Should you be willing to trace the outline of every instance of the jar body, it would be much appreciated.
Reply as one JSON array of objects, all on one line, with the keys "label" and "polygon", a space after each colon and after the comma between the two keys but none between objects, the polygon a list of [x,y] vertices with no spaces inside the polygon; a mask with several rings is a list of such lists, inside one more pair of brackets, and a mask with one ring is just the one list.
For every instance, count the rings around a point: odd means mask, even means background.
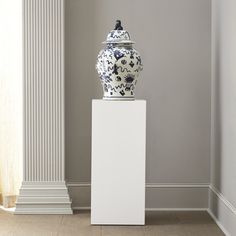
[{"label": "jar body", "polygon": [[116,100],[134,100],[135,96],[135,88],[139,74],[143,67],[142,64],[140,55],[138,51],[133,48],[131,44],[107,44],[105,49],[101,50],[97,58],[96,68],[98,72],[102,85],[104,94],[103,99]]}]

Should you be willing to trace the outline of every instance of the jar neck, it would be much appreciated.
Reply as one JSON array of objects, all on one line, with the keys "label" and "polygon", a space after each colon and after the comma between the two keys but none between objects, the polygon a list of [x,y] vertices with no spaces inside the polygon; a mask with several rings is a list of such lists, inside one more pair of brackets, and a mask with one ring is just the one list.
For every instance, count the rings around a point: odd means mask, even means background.
[{"label": "jar neck", "polygon": [[110,48],[122,48],[131,49],[132,48],[132,44],[130,43],[107,43],[107,46],[105,47]]}]

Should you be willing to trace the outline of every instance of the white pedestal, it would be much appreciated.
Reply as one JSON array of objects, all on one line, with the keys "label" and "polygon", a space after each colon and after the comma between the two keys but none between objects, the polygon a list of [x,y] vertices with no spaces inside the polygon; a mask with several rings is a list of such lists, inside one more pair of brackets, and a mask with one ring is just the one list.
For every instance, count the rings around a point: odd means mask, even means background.
[{"label": "white pedestal", "polygon": [[143,225],[145,222],[145,167],[146,123],[146,101],[142,100],[130,101],[115,101],[93,100],[92,107],[92,178],[91,201],[91,224],[134,225]]}]

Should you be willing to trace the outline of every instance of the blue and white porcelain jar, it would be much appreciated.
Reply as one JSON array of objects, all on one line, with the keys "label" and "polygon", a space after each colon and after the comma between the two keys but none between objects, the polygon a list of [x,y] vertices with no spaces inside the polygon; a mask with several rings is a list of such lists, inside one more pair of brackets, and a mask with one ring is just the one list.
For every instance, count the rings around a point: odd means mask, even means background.
[{"label": "blue and white porcelain jar", "polygon": [[143,67],[140,56],[139,52],[132,47],[133,41],[130,40],[130,36],[128,32],[124,30],[119,20],[117,19],[115,29],[110,32],[109,33],[105,42],[106,46],[105,49],[101,50],[97,58],[96,68],[98,72],[103,88],[104,95],[102,99],[115,100],[135,100],[135,88],[139,74]]}]

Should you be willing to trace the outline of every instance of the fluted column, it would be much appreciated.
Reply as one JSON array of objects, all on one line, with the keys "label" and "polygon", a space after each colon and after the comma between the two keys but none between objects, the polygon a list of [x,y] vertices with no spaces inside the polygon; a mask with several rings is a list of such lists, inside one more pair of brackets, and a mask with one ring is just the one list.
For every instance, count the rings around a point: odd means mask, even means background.
[{"label": "fluted column", "polygon": [[24,50],[23,49],[24,58],[24,159],[23,182],[17,202],[15,214],[23,214],[27,213],[34,214],[71,214],[71,204],[65,182],[64,126],[64,0],[23,0],[23,20]]}]

